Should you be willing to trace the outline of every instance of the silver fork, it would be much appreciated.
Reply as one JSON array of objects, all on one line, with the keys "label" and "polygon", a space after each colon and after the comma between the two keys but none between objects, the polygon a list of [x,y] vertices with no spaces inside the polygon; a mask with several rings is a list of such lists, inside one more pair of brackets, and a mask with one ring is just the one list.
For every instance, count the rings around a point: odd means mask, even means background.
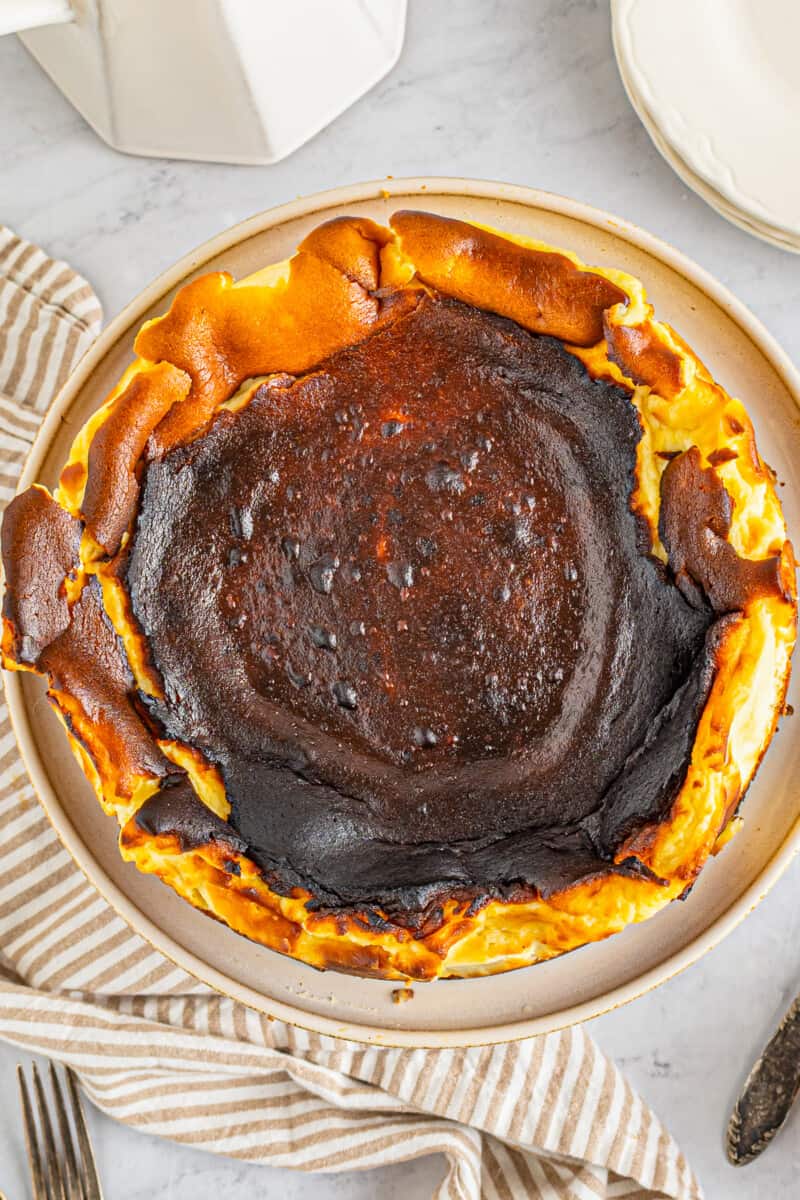
[{"label": "silver fork", "polygon": [[[19,1064],[17,1071],[26,1145],[32,1178],[34,1200],[102,1200],[102,1192],[75,1075],[70,1068],[65,1068],[65,1080],[72,1116],[70,1123],[61,1085],[54,1064],[50,1061],[49,1070],[52,1103],[49,1108],[44,1087],[36,1064],[32,1068],[32,1081],[40,1130],[38,1135],[28,1086],[23,1069]],[[61,1146],[59,1151],[54,1133],[54,1123],[58,1126]],[[55,1123],[51,1116],[51,1109],[55,1109]]]}]

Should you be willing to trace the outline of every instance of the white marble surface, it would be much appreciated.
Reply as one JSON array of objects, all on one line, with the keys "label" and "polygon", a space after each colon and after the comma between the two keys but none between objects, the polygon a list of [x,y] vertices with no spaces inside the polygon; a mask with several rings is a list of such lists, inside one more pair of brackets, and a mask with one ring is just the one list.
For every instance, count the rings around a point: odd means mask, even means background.
[{"label": "white marble surface", "polygon": [[[797,362],[800,358],[800,260],[757,242],[725,223],[684,187],[657,155],[628,105],[612,60],[607,5],[600,0],[454,0],[447,4],[411,0],[407,44],[397,68],[377,89],[286,162],[270,168],[208,166],[123,157],[104,147],[12,38],[0,39],[0,219],[80,268],[94,283],[110,316],[171,261],[226,225],[293,196],[360,179],[430,173],[498,178],[564,193],[614,211],[666,238],[718,276],[760,316]],[[755,914],[705,960],[649,996],[593,1023],[592,1031],[604,1049],[616,1058],[681,1141],[713,1200],[791,1198],[800,1192],[800,1112],[762,1160],[737,1172],[725,1164],[722,1145],[723,1124],[745,1070],[800,982],[800,864],[795,864]],[[96,1142],[109,1198],[120,1200],[157,1195],[168,1200],[204,1200],[232,1190],[267,1197],[401,1197],[410,1200],[429,1195],[443,1168],[435,1159],[365,1176],[311,1177],[232,1163],[137,1134],[93,1113]],[[0,1045],[0,1187],[14,1200],[26,1195],[19,1124],[11,1084],[16,1052]]]}]

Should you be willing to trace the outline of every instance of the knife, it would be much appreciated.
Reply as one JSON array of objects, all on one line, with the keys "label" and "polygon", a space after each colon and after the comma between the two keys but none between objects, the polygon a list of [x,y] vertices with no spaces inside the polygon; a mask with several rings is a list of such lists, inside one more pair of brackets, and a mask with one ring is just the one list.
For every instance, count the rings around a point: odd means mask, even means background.
[{"label": "knife", "polygon": [[776,1031],[752,1069],[732,1113],[727,1132],[727,1152],[729,1160],[735,1165],[743,1165],[753,1160],[766,1148],[786,1120],[800,1088],[800,995],[798,995],[784,1016]]}]

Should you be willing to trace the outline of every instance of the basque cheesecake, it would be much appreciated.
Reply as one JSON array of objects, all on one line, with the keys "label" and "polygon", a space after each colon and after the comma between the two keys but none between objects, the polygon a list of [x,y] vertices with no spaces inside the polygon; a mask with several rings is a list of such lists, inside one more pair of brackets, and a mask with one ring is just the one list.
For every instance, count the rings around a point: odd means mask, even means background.
[{"label": "basque cheesecake", "polygon": [[676,332],[656,319],[640,282],[620,271],[587,267],[569,252],[444,216],[404,211],[384,228],[364,218],[338,218],[313,229],[291,259],[236,282],[224,272],[196,277],[136,337],[134,363],[77,437],[53,495],[38,483],[12,500],[3,518],[4,666],[45,676],[48,696],[102,805],[120,823],[120,853],[241,934],[313,965],[393,978],[482,975],[540,961],[619,931],[686,893],[706,861],[737,829],[739,805],[775,730],[784,702],[796,625],[795,565],[771,471],[758,456],[751,421]]}]

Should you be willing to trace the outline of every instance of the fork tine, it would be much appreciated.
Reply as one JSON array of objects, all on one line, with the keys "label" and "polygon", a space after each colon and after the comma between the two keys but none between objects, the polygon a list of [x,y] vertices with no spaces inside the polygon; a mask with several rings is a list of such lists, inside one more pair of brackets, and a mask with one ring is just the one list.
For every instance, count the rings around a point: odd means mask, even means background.
[{"label": "fork tine", "polygon": [[30,1100],[30,1096],[22,1066],[17,1064],[17,1075],[23,1119],[24,1133],[32,1180],[34,1196],[34,1200],[48,1200],[48,1197],[40,1154],[37,1135]]},{"label": "fork tine", "polygon": [[49,1190],[53,1200],[66,1200],[61,1173],[56,1150],[51,1119],[40,1075],[36,1063],[32,1068],[32,1074],[39,1118],[40,1127],[46,1160]]},{"label": "fork tine", "polygon": [[83,1167],[83,1176],[82,1181],[85,1200],[103,1200],[102,1192],[97,1171],[95,1160],[75,1075],[71,1067],[66,1067],[66,1080],[71,1102]]},{"label": "fork tine", "polygon": [[65,1168],[64,1179],[67,1200],[83,1200],[83,1191],[81,1186],[72,1132],[65,1107],[62,1089],[54,1064],[51,1059],[49,1067],[51,1090],[53,1095],[61,1138],[63,1159]]}]

